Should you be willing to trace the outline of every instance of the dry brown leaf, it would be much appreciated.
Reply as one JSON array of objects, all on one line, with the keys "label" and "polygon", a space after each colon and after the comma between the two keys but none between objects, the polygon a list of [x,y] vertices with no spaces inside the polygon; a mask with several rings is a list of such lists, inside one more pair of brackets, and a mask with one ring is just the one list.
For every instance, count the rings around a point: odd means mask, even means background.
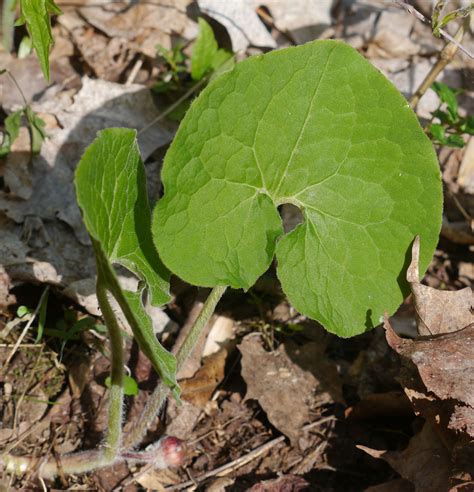
[{"label": "dry brown leaf", "polygon": [[417,317],[418,331],[420,335],[434,335],[458,331],[466,327],[470,324],[474,322],[473,312],[474,296],[471,288],[467,287],[459,291],[441,291],[428,286],[422,285],[419,281],[419,246],[420,240],[418,236],[414,242],[412,249],[412,260],[407,272],[407,279],[410,284],[413,294]]},{"label": "dry brown leaf", "polygon": [[458,332],[446,334],[441,336],[415,340],[408,340],[398,337],[386,319],[384,324],[389,345],[403,357],[412,361],[416,367],[423,383],[428,391],[432,393],[438,398],[444,400],[453,399],[470,406],[474,407],[474,356],[474,324]]},{"label": "dry brown leaf", "polygon": [[164,491],[166,486],[179,484],[181,480],[179,476],[173,471],[169,469],[159,470],[152,468],[142,474],[140,473],[136,480],[140,485],[146,489],[155,491],[160,492]]},{"label": "dry brown leaf", "polygon": [[90,27],[85,29],[77,29],[71,32],[72,39],[87,65],[94,71],[95,75],[101,79],[113,82],[118,82],[122,74],[133,59],[137,52],[126,39],[119,37],[111,39],[101,34],[96,32]]},{"label": "dry brown leaf", "polygon": [[310,484],[302,477],[295,475],[290,474],[281,476],[275,479],[263,481],[251,487],[247,492],[297,492],[307,490]]},{"label": "dry brown leaf", "polygon": [[263,348],[260,338],[252,334],[243,339],[238,348],[242,354],[242,375],[247,385],[246,399],[253,399],[257,400],[267,415],[271,423],[294,442],[300,437],[302,426],[310,420],[310,409],[316,406],[343,400],[342,395],[341,383],[335,365],[324,355],[324,351],[320,344],[312,342],[307,343],[301,347],[290,341],[285,342],[275,352],[268,352]]},{"label": "dry brown leaf", "polygon": [[420,284],[418,267],[419,255],[419,239],[417,236],[412,249],[412,260],[406,275],[412,287],[417,315],[418,331],[423,334],[435,334],[412,340],[400,338],[392,328],[387,317],[384,322],[387,342],[402,357],[403,365],[399,379],[417,414],[422,415],[437,428],[443,441],[451,448],[453,439],[449,431],[456,431],[459,438],[463,435],[474,437],[474,349],[474,326],[472,312],[472,293],[470,287],[457,292],[443,292]]},{"label": "dry brown leaf", "polygon": [[120,38],[132,48],[152,58],[156,56],[158,43],[168,49],[172,48],[172,36],[180,36],[186,39],[196,38],[197,32],[196,24],[187,14],[187,8],[191,2],[190,0],[162,0],[156,3],[146,2],[133,4],[124,9],[122,5],[105,5],[101,8],[94,6],[86,6],[80,9],[81,15],[93,26],[110,38]]},{"label": "dry brown leaf", "polygon": [[227,354],[226,349],[221,349],[216,353],[204,358],[201,367],[192,378],[180,380],[179,384],[182,390],[182,398],[197,407],[204,408],[214,392],[217,386],[224,379],[224,371]]},{"label": "dry brown leaf", "polygon": [[375,458],[380,458],[386,461],[396,471],[404,478],[413,483],[417,492],[445,492],[449,490],[449,485],[451,474],[451,460],[448,452],[437,436],[436,432],[432,428],[429,423],[425,423],[423,429],[411,439],[407,448],[401,452],[397,452],[378,450],[359,445],[357,447]]}]

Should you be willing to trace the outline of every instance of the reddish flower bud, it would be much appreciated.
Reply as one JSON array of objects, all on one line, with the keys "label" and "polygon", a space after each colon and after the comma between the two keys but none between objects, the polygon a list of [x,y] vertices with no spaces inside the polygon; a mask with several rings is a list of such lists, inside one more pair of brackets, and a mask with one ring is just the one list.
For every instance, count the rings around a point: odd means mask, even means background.
[{"label": "reddish flower bud", "polygon": [[186,454],[186,447],[184,442],[178,438],[173,436],[166,436],[160,440],[159,445],[162,450],[163,455],[163,459],[167,466],[173,467],[182,465],[184,462]]}]

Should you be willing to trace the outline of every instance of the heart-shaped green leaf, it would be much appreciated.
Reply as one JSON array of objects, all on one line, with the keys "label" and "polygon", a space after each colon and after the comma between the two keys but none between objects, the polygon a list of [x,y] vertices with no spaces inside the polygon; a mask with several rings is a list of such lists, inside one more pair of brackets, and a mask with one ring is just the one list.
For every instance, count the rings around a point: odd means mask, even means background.
[{"label": "heart-shaped green leaf", "polygon": [[[437,242],[441,219],[442,196],[440,174],[434,151],[407,102],[386,78],[351,47],[337,41],[318,41],[304,45],[250,58],[209,85],[196,100],[186,115],[166,156],[162,174],[165,193],[154,212],[153,235],[162,259],[169,269],[190,283],[203,286],[226,285],[247,290],[269,266],[276,250],[279,277],[285,292],[294,306],[304,314],[319,321],[329,330],[343,336],[352,336],[378,324],[384,311],[394,311],[408,291],[405,278],[407,252],[416,234],[421,236],[423,269],[427,267]],[[295,204],[302,212],[305,221],[284,237],[277,207],[284,203]]]},{"label": "heart-shaped green leaf", "polygon": [[[162,263],[154,247],[150,229],[151,215],[146,190],[145,171],[142,163],[134,130],[116,128],[101,131],[98,137],[87,149],[77,169],[75,180],[77,199],[83,214],[84,222],[93,242],[98,274],[98,279],[115,298],[119,304],[128,322],[141,349],[149,358],[165,383],[178,394],[176,379],[176,361],[173,355],[166,351],[157,340],[152,328],[152,321],[144,309],[142,297],[144,285],[147,285],[151,303],[157,307],[169,301],[169,273]],[[142,283],[137,292],[122,291],[110,263],[117,263],[127,268],[138,276]]]}]

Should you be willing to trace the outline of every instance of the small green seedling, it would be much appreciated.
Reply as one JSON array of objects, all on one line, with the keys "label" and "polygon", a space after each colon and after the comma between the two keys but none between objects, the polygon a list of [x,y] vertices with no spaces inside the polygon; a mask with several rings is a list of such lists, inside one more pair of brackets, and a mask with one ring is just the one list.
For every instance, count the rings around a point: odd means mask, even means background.
[{"label": "small green seedling", "polygon": [[30,146],[32,155],[40,152],[42,144],[46,137],[45,124],[44,120],[35,113],[27,102],[23,93],[15,78],[8,70],[5,69],[0,71],[0,75],[6,75],[10,77],[22,97],[24,103],[23,107],[7,116],[4,122],[4,130],[1,144],[0,145],[0,158],[10,154],[12,145],[19,135],[22,122],[25,118],[30,134]]},{"label": "small green seedling", "polygon": [[[138,394],[139,390],[138,384],[136,380],[132,377],[125,374],[123,384],[123,389],[124,395],[129,396],[135,396]],[[111,386],[111,379],[112,378],[108,377],[105,380],[105,386],[108,388],[112,387]]]},{"label": "small green seedling", "polygon": [[[103,130],[86,151],[77,169],[75,182],[78,202],[93,245],[97,267],[97,293],[112,348],[107,444],[81,471],[112,464],[140,442],[170,391],[179,399],[176,373],[189,354],[227,287],[248,290],[276,259],[282,289],[297,310],[339,336],[348,337],[363,333],[380,323],[384,312],[393,313],[409,292],[405,277],[411,243],[418,234],[421,238],[420,270],[424,272],[435,250],[441,225],[442,195],[440,171],[433,148],[410,107],[393,85],[352,47],[336,41],[317,41],[249,58],[211,82],[194,101],[185,116],[165,158],[162,173],[164,195],[151,212],[146,193],[145,173],[134,130],[119,128]],[[149,357],[162,380],[131,433],[121,441],[124,365],[121,333],[107,295],[112,295],[120,306],[142,351]],[[197,286],[213,288],[203,309],[175,357],[158,343],[145,307],[145,300],[158,307],[168,301],[170,272]],[[285,235],[277,207],[287,203],[299,207],[304,221]],[[120,264],[139,278],[138,291],[123,291],[111,264]],[[78,470],[73,459],[62,459],[63,471]]]},{"label": "small green seedling", "polygon": [[441,29],[447,26],[447,24],[455,20],[460,18],[464,18],[470,15],[474,8],[474,4],[467,5],[449,12],[442,15],[443,11],[449,2],[448,0],[436,0],[433,6],[431,21],[433,33],[435,36],[440,37],[441,35]]},{"label": "small green seedling", "polygon": [[465,144],[462,134],[474,135],[474,116],[461,117],[458,111],[459,107],[457,97],[462,91],[453,89],[445,84],[440,82],[434,82],[432,88],[438,96],[440,101],[438,108],[432,114],[434,119],[440,122],[431,123],[428,128],[434,142],[440,145],[463,148]]},{"label": "small green seedling", "polygon": [[178,106],[168,113],[168,117],[177,121],[182,119],[190,104],[189,95],[196,92],[203,87],[204,83],[226,70],[230,70],[234,65],[234,59],[231,52],[219,48],[212,29],[204,19],[198,18],[199,28],[198,36],[194,44],[190,60],[185,54],[183,44],[178,44],[170,50],[157,45],[158,53],[165,62],[165,68],[161,71],[159,80],[153,85],[152,90],[158,94],[165,94],[171,102],[178,101]]},{"label": "small green seedling", "polygon": [[61,15],[63,13],[53,0],[20,0],[20,17],[15,24],[16,26],[25,25],[31,38],[32,45],[36,52],[43,74],[47,81],[50,79],[49,54],[54,41],[51,28],[51,15]]}]

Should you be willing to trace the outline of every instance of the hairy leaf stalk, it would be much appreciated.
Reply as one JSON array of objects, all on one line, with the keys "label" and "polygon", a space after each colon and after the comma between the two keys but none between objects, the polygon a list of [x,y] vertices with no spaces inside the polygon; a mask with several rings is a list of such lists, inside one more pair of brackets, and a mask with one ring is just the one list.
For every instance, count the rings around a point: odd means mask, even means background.
[{"label": "hairy leaf stalk", "polygon": [[115,316],[108,299],[106,290],[103,285],[100,273],[97,282],[97,294],[98,300],[108,332],[111,346],[111,384],[109,400],[108,430],[103,457],[105,464],[112,462],[116,457],[120,449],[121,444],[122,432],[123,396],[123,385],[124,367],[123,344],[122,335]]},{"label": "hairy leaf stalk", "polygon": [[[178,372],[194,348],[205,326],[213,314],[217,305],[227,288],[227,286],[218,286],[213,288],[205,302],[202,309],[184,341],[176,353],[177,365]],[[125,438],[124,445],[125,449],[131,449],[138,445],[143,438],[150,424],[159,412],[170,392],[169,388],[161,382],[160,383],[150,397],[136,425],[133,429]]]}]

